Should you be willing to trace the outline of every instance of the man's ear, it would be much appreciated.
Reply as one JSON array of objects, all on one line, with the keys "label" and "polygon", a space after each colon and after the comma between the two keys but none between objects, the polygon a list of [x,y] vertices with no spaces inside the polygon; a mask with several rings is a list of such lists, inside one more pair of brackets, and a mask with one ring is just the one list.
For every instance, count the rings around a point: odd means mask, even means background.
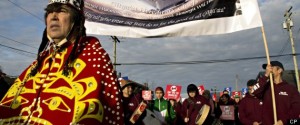
[{"label": "man's ear", "polygon": [[279,73],[282,73],[283,71],[283,69],[282,68],[278,68]]}]

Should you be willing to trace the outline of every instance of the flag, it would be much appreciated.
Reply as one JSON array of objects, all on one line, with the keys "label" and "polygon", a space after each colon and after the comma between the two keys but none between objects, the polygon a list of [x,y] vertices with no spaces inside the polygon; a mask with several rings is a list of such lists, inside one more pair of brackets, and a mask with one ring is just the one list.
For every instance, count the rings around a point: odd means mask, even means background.
[{"label": "flag", "polygon": [[84,12],[86,19],[85,25],[87,29],[88,34],[119,36],[140,38],[143,37],[163,37],[186,36],[190,36],[209,35],[229,33],[238,31],[262,26],[262,22],[257,1],[258,0],[128,0],[124,1],[120,0],[85,0],[85,5]]},{"label": "flag", "polygon": [[242,97],[243,99],[248,91],[248,88],[242,88]]}]

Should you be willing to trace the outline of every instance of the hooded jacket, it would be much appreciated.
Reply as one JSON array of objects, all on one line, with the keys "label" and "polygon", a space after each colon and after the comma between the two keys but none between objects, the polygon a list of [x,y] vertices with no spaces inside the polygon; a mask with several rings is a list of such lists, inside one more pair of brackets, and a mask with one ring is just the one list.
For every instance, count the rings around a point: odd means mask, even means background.
[{"label": "hooded jacket", "polygon": [[263,104],[262,100],[259,99],[254,96],[252,96],[248,93],[246,93],[245,97],[240,101],[239,108],[239,118],[242,124],[247,125],[253,125],[254,121],[255,122],[261,123],[262,121],[262,113]]},{"label": "hooded jacket", "polygon": [[174,123],[172,122],[174,121],[176,117],[176,112],[175,114],[174,110],[169,101],[168,101],[163,98],[159,99],[155,99],[154,102],[153,111],[156,111],[161,112],[162,115],[167,123],[168,124]]},{"label": "hooded jacket", "polygon": [[190,93],[188,92],[196,91],[196,95],[193,98],[189,96],[189,98],[185,99],[182,106],[182,110],[181,112],[183,120],[185,118],[189,118],[187,125],[196,125],[196,118],[200,110],[204,104],[209,105],[210,105],[208,100],[204,97],[200,95],[199,94],[197,86],[193,84],[190,84],[187,88],[187,92]]},{"label": "hooded jacket", "polygon": [[[274,92],[276,104],[277,114],[277,120],[282,120],[283,124],[288,124],[289,120],[292,119],[299,119],[300,113],[300,97],[299,93],[295,87],[288,83],[284,81],[282,81],[282,82],[278,84],[274,84]],[[254,86],[254,90],[253,94],[258,97],[258,98],[263,99],[263,114],[264,112],[262,123],[265,125],[272,125],[274,124],[273,113],[272,102],[271,89],[269,80],[270,79],[265,76],[261,76],[263,77],[260,77],[256,84]]]}]

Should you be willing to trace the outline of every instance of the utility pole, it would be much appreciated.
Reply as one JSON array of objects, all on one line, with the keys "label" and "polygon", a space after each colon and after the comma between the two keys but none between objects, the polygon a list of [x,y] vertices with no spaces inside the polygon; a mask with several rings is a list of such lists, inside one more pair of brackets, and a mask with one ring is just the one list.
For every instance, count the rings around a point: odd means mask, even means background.
[{"label": "utility pole", "polygon": [[283,27],[285,30],[286,28],[289,33],[289,35],[291,43],[293,58],[295,70],[296,84],[297,82],[298,91],[300,92],[299,78],[298,69],[297,61],[295,52],[294,41],[292,31],[293,23],[291,18],[292,12],[290,12],[292,8],[292,6],[285,12],[284,16],[286,19],[283,24]]},{"label": "utility pole", "polygon": [[236,82],[235,87],[235,91],[238,91],[238,75],[236,73]]},{"label": "utility pole", "polygon": [[114,62],[113,63],[114,69],[117,75],[116,64],[117,66],[117,42],[121,43],[120,42],[119,39],[115,36],[111,36],[111,37],[114,41],[114,56],[113,54]]}]

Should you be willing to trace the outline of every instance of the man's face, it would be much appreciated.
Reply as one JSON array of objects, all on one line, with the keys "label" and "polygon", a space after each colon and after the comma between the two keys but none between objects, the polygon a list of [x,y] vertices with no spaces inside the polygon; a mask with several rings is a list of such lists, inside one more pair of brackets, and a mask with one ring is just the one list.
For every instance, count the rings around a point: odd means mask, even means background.
[{"label": "man's face", "polygon": [[46,18],[47,33],[55,42],[59,42],[65,38],[66,38],[71,29],[73,24],[72,25],[71,18],[71,13],[70,15],[71,8],[70,8],[65,5],[63,5],[61,9],[57,12],[48,12],[48,14]]},{"label": "man's face", "polygon": [[132,93],[132,85],[131,87],[130,85],[126,87],[122,90],[123,94],[130,96]]},{"label": "man's face", "polygon": [[253,92],[253,86],[247,86],[248,90],[248,93],[252,94]]},{"label": "man's face", "polygon": [[132,94],[132,86],[127,86],[126,89],[127,87],[128,95],[130,95]]},{"label": "man's face", "polygon": [[163,95],[163,92],[161,90],[157,90],[156,92],[155,90],[155,95],[157,99],[161,99]]},{"label": "man's face", "polygon": [[223,102],[227,102],[228,101],[227,97],[223,96],[222,95],[221,99]]},{"label": "man's face", "polygon": [[281,68],[277,66],[273,66],[272,68],[272,72],[276,78],[276,76],[280,76],[282,71],[282,69]]},{"label": "man's face", "polygon": [[236,98],[234,99],[237,104],[240,100],[240,98]]},{"label": "man's face", "polygon": [[190,97],[194,98],[196,94],[196,92],[194,91],[192,91],[188,93]]}]

